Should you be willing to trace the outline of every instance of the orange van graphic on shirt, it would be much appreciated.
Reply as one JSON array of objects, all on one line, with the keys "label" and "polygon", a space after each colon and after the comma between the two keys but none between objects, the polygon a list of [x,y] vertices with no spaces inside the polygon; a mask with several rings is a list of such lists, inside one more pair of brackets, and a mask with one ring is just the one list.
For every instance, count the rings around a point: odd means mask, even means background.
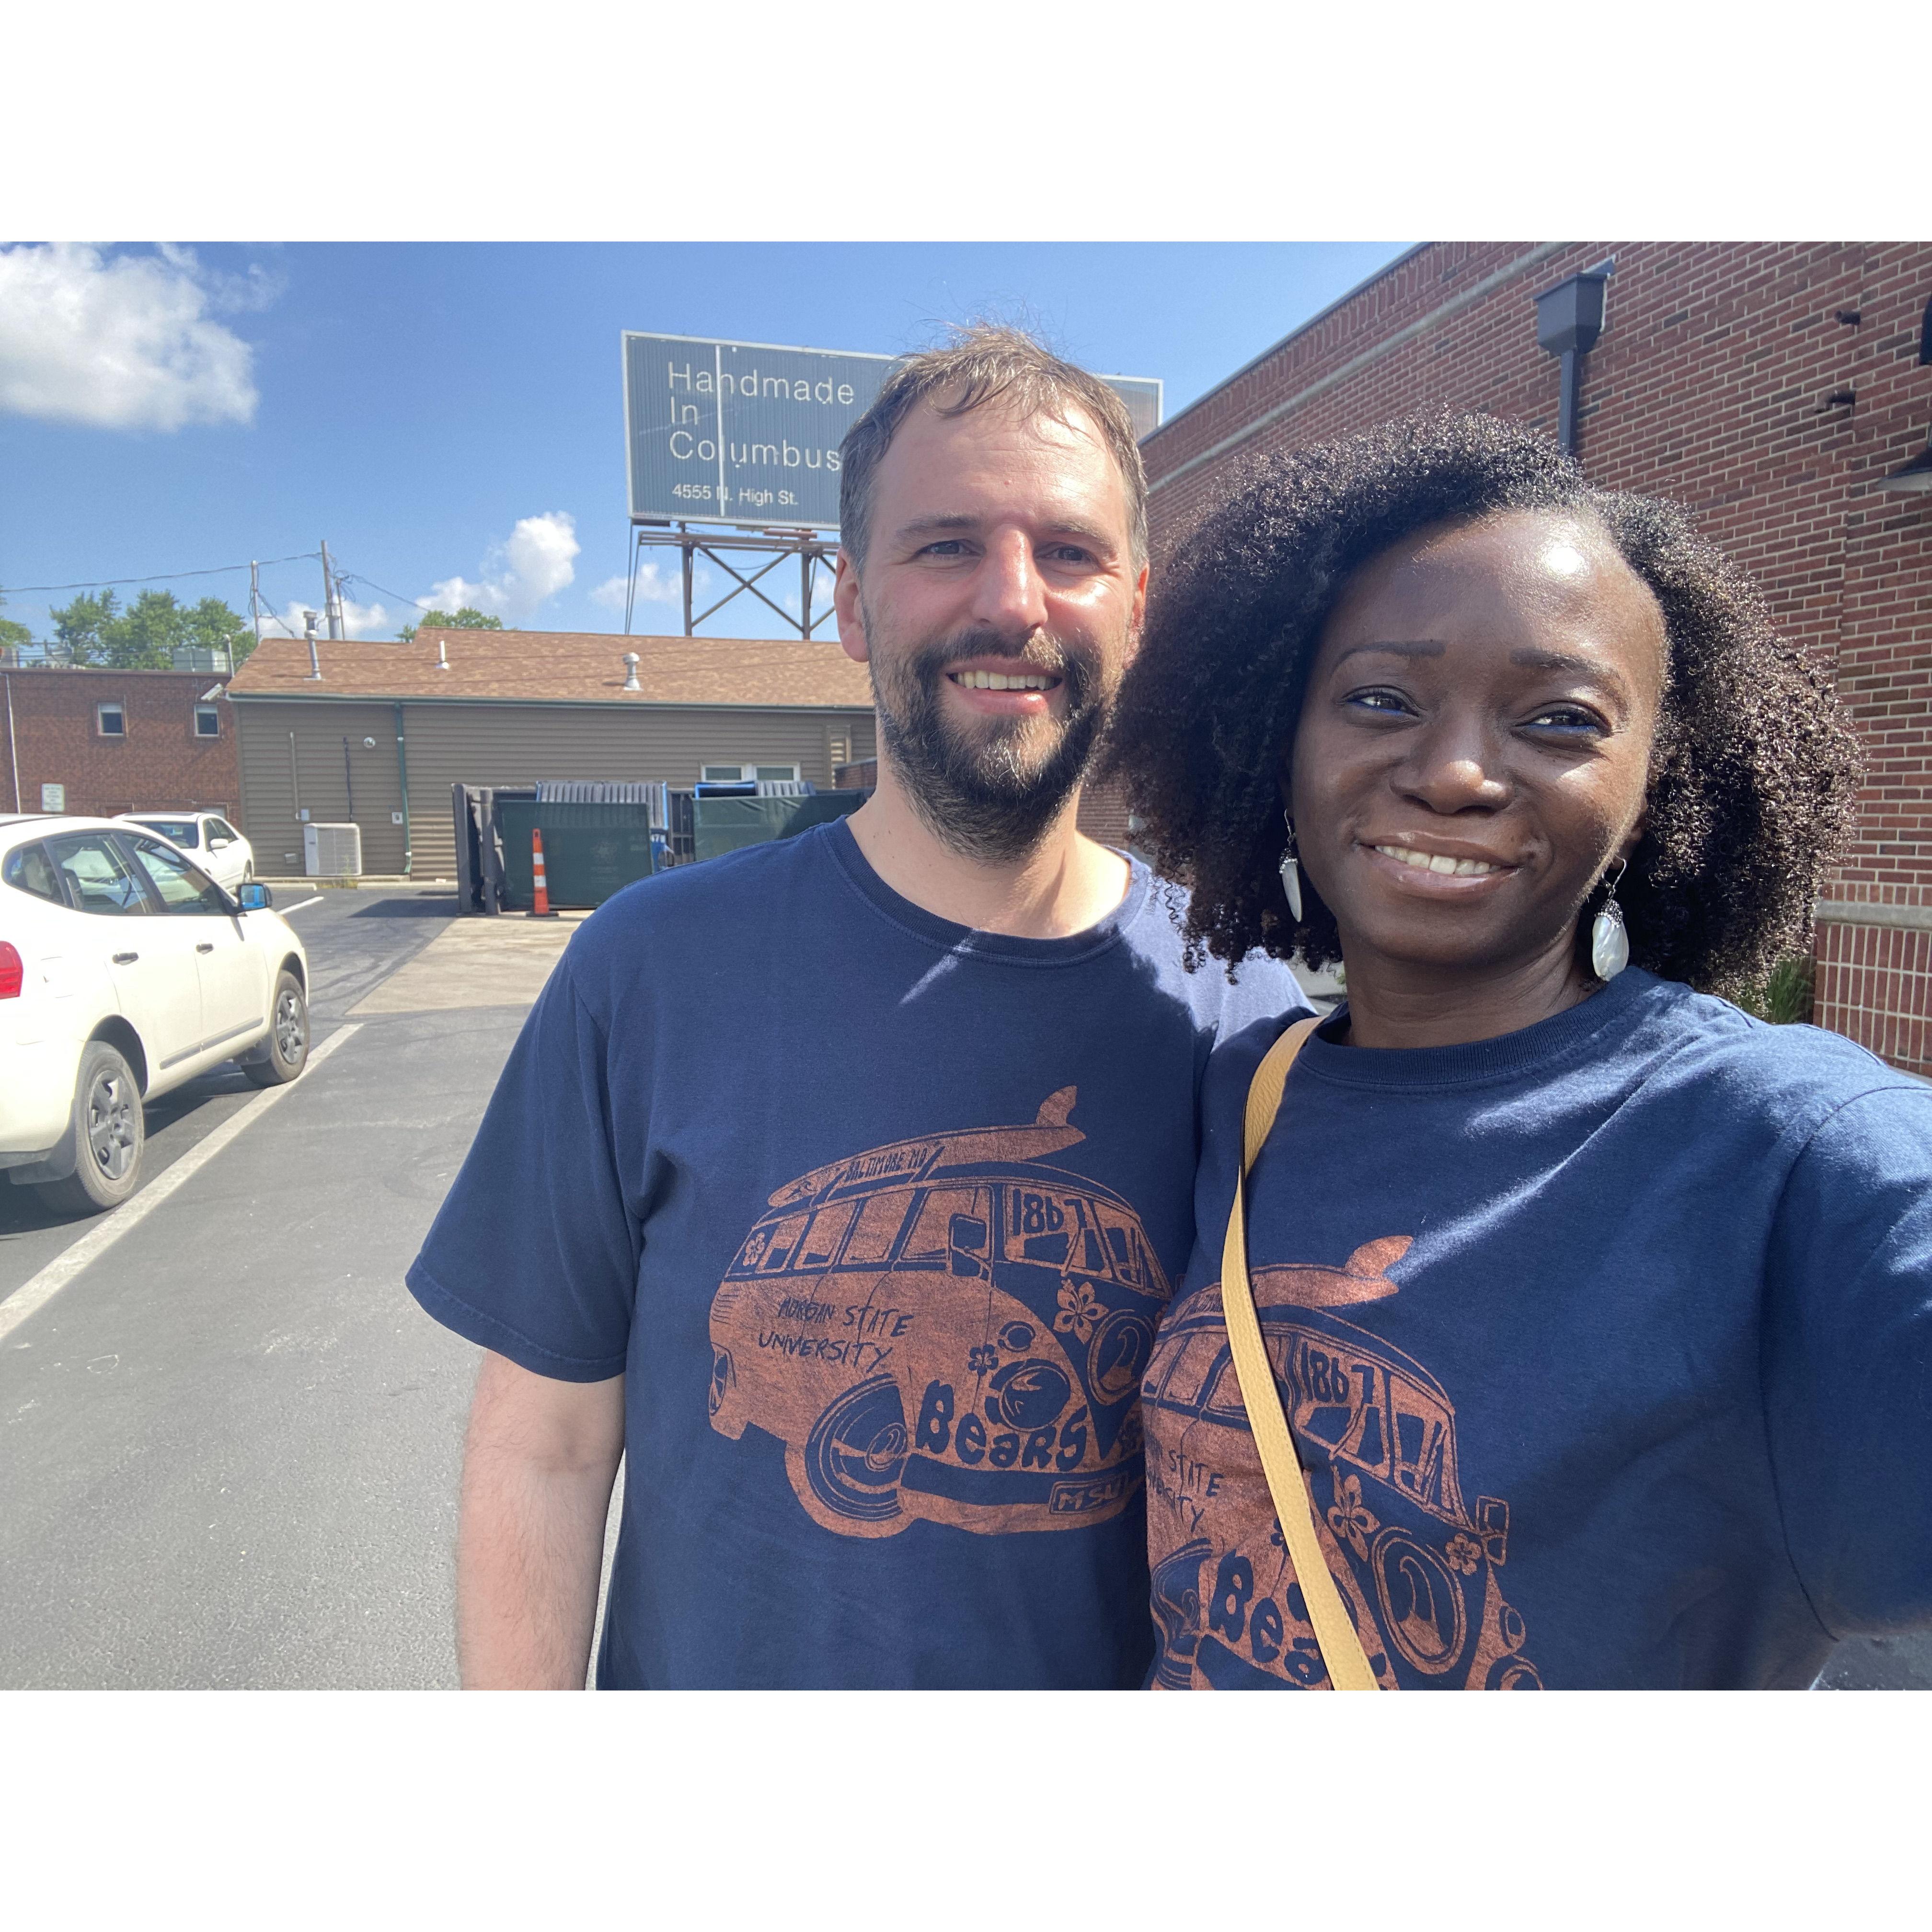
[{"label": "orange van graphic on shirt", "polygon": [[784,1443],[786,1469],[799,1502],[814,1522],[844,1536],[891,1536],[920,1519],[985,1534],[1076,1528],[1117,1516],[1144,1480],[1138,1390],[1170,1287],[1133,1207],[1109,1189],[1046,1164],[1045,1158],[1085,1138],[1070,1120],[1077,1090],[1067,1087],[1048,1096],[1030,1124],[946,1131],[887,1144],[821,1167],[779,1188],[742,1244],[711,1305],[711,1426],[732,1440],[755,1426]]},{"label": "orange van graphic on shirt", "polygon": [[[1298,1444],[1310,1468],[1318,1540],[1381,1684],[1540,1689],[1521,1616],[1504,1598],[1498,1574],[1508,1562],[1508,1504],[1488,1496],[1466,1508],[1461,1486],[1454,1406],[1441,1384],[1421,1365],[1383,1340],[1328,1311],[1394,1296],[1400,1287],[1388,1274],[1412,1246],[1408,1237],[1368,1242],[1338,1268],[1304,1264],[1254,1267],[1250,1275],[1264,1341]],[[1148,1439],[1148,1515],[1159,1685],[1163,1688],[1290,1688],[1327,1684],[1319,1649],[1268,1492],[1233,1366],[1218,1282],[1184,1297],[1164,1322],[1142,1388]]]}]

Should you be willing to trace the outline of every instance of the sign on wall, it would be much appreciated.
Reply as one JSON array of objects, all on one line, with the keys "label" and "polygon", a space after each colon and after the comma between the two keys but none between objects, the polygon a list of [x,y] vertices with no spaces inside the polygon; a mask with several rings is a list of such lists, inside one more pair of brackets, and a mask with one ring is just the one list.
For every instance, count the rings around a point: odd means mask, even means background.
[{"label": "sign on wall", "polygon": [[[839,445],[854,422],[871,405],[896,358],[892,356],[626,332],[622,338],[630,519],[633,520],[725,523],[766,528],[836,529],[838,523]],[[1148,434],[1160,422],[1162,384],[1155,378],[1103,377],[1126,401],[1138,435]]]}]

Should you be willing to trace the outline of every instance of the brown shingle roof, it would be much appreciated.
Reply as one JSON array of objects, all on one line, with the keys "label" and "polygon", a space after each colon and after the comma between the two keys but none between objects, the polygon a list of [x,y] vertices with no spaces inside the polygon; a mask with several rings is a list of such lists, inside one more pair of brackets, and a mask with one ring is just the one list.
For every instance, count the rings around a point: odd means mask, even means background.
[{"label": "brown shingle roof", "polygon": [[[848,658],[836,642],[422,628],[411,643],[317,639],[322,678],[312,682],[305,640],[266,637],[228,685],[230,697],[408,698],[773,707],[871,709],[872,698],[866,668]],[[626,652],[638,652],[639,692],[624,692]],[[446,648],[448,669],[437,668],[439,644]]]}]

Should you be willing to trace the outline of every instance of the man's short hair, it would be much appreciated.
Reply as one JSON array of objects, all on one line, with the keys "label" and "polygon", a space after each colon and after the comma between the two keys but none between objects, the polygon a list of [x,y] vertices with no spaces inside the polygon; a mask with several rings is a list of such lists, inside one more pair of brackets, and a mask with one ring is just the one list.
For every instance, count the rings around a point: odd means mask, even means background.
[{"label": "man's short hair", "polygon": [[904,357],[895,365],[873,404],[850,429],[841,445],[841,546],[862,568],[870,536],[869,522],[875,473],[907,412],[924,400],[941,416],[959,416],[996,399],[1006,401],[1028,419],[1044,417],[1066,424],[1069,406],[1077,405],[1095,424],[1121,476],[1127,501],[1132,554],[1136,566],[1145,562],[1148,549],[1145,476],[1130,413],[1116,392],[1090,374],[1051,353],[1024,332],[1010,327],[983,324],[960,329],[950,345]]}]

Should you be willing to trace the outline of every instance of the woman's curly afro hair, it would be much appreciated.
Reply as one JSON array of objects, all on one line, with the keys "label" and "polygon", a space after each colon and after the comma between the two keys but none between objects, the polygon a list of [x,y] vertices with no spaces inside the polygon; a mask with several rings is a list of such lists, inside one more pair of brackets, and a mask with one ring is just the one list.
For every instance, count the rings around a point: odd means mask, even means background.
[{"label": "woman's curly afro hair", "polygon": [[1143,839],[1163,870],[1190,884],[1189,962],[1207,951],[1232,963],[1256,949],[1323,966],[1341,957],[1334,916],[1304,884],[1303,920],[1290,920],[1277,874],[1284,838],[1278,778],[1324,623],[1346,582],[1367,561],[1425,526],[1510,511],[1563,511],[1594,519],[1659,601],[1668,633],[1666,686],[1648,782],[1647,830],[1618,889],[1636,964],[1706,991],[1736,992],[1762,980],[1780,955],[1803,943],[1824,874],[1854,823],[1861,752],[1823,673],[1776,635],[1760,595],[1672,503],[1598,488],[1544,436],[1494,417],[1444,412],[1252,464],[1231,493],[1170,547],[1160,568],[1143,645],[1122,692],[1104,764],[1144,823]]}]

